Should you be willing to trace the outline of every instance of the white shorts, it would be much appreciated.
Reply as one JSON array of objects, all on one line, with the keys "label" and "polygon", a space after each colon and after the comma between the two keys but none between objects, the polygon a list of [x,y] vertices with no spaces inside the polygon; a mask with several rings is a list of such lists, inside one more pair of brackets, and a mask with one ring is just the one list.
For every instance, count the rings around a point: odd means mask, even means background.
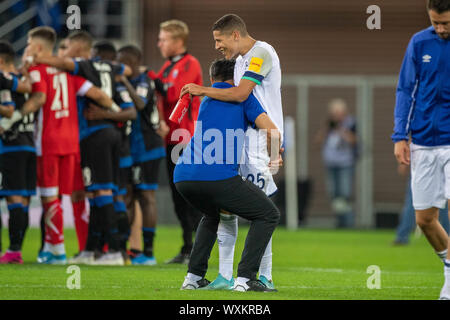
[{"label": "white shorts", "polygon": [[272,174],[269,169],[270,158],[267,151],[267,138],[266,133],[250,127],[247,129],[245,142],[240,165],[240,174],[244,180],[248,180],[252,182],[262,190],[268,196],[273,195],[277,190]]},{"label": "white shorts", "polygon": [[411,184],[413,200],[413,205],[416,210],[425,210],[433,207],[444,208],[448,199],[450,199],[450,146],[429,147],[417,145],[411,143],[410,147],[411,153]]}]

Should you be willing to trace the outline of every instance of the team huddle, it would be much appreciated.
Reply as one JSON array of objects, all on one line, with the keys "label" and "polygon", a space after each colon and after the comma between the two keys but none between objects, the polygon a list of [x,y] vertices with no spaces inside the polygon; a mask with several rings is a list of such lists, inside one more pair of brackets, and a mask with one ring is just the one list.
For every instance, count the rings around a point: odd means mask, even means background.
[{"label": "team huddle", "polygon": [[[160,159],[164,156],[162,138],[158,134],[160,123],[155,100],[154,81],[145,73],[117,61],[115,49],[110,43],[100,42],[93,47],[92,36],[82,31],[74,33],[60,43],[58,56],[52,56],[57,34],[49,27],[39,27],[30,31],[20,73],[14,73],[14,52],[8,43],[1,43],[1,57],[10,64],[10,69],[3,70],[1,127],[2,133],[2,184],[1,195],[6,197],[10,214],[9,229],[11,246],[1,259],[2,263],[22,263],[20,251],[28,222],[28,199],[38,191],[43,207],[42,224],[43,243],[37,259],[39,263],[52,264],[63,264],[67,262],[64,243],[61,195],[71,195],[80,253],[70,261],[74,263],[113,264],[124,264],[124,254],[129,231],[129,224],[125,202],[128,188],[137,190],[144,195],[146,190],[157,187],[156,175]],[[140,50],[133,46],[125,46],[118,51],[118,59],[133,60],[138,66],[141,58]],[[108,250],[99,257],[94,257],[94,251],[103,252],[106,244]],[[86,195],[89,199],[90,215],[86,216]],[[153,157],[142,158],[144,152],[153,152]],[[149,259],[153,258],[150,245],[146,253]],[[132,170],[140,170],[140,174],[132,176]],[[129,196],[143,197],[135,192]],[[131,84],[127,79],[130,75]]]}]

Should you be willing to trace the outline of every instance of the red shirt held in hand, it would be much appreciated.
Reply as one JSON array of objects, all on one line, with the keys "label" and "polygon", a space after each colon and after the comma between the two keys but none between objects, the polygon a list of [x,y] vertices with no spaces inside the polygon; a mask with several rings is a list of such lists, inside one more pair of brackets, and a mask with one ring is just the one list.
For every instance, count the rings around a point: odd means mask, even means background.
[{"label": "red shirt held in hand", "polygon": [[[170,129],[169,133],[166,137],[166,144],[173,145],[183,141],[187,144],[194,133],[194,123],[197,119],[200,105],[200,99],[197,95],[193,97],[190,107],[180,123],[175,123],[169,120],[171,114],[178,101],[181,90],[184,85],[190,83],[194,83],[199,85],[203,85],[202,76],[202,72],[200,64],[196,58],[189,54],[185,53],[168,59],[157,74],[157,78],[161,80],[164,86],[164,92],[161,93],[163,99],[159,99],[163,110],[165,120]],[[175,140],[172,139],[172,133],[180,127],[189,131],[190,137],[183,136]]]}]

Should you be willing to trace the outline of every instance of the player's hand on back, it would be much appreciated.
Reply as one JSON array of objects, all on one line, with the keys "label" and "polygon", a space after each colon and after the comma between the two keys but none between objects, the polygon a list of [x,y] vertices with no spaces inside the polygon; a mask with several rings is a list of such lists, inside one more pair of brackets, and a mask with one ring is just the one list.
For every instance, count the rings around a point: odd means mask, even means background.
[{"label": "player's hand on back", "polygon": [[108,111],[94,104],[90,103],[88,108],[84,110],[84,115],[87,120],[96,120],[107,119]]},{"label": "player's hand on back", "polygon": [[406,140],[402,140],[395,143],[394,148],[394,154],[399,164],[403,164],[408,165],[410,164],[410,149],[409,144]]}]

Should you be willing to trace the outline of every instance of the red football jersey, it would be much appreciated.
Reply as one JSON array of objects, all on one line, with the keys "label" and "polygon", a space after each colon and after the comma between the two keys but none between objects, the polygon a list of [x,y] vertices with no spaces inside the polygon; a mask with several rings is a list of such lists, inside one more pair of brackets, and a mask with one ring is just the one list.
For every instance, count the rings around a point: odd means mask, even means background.
[{"label": "red football jersey", "polygon": [[165,120],[170,129],[169,133],[166,137],[166,144],[176,144],[182,140],[181,136],[178,140],[174,141],[171,139],[173,131],[179,128],[187,129],[190,133],[190,137],[184,137],[183,139],[186,143],[194,133],[194,123],[197,119],[200,105],[200,97],[194,96],[187,114],[183,118],[180,124],[169,121],[169,118],[179,98],[181,90],[185,84],[192,83],[203,85],[202,76],[202,70],[200,64],[196,58],[189,54],[186,54],[167,60],[158,73],[157,78],[161,79],[166,88],[167,88],[166,95],[163,99],[159,99],[159,104],[161,102]]},{"label": "red football jersey", "polygon": [[29,69],[32,86],[32,93],[41,92],[46,94],[46,101],[39,111],[35,134],[35,142],[37,154],[39,156],[50,154],[55,155],[65,155],[79,152],[79,138],[78,117],[76,95],[84,95],[93,84],[81,77],[72,75],[47,65],[40,64]]}]

